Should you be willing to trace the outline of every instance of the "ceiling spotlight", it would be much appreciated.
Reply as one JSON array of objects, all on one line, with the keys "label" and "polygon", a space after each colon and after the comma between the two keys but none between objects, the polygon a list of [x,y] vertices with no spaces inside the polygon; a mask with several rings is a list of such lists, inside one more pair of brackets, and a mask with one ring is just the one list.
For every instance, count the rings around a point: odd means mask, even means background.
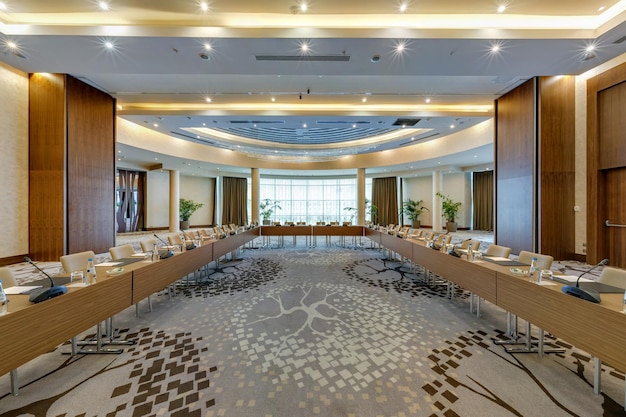
[{"label": "ceiling spotlight", "polygon": [[405,44],[402,42],[401,42],[397,44],[396,49],[397,52],[400,53],[405,49]]},{"label": "ceiling spotlight", "polygon": [[367,98],[365,97],[363,97],[362,100],[363,103],[367,102]]},{"label": "ceiling spotlight", "polygon": [[100,9],[104,11],[108,11],[109,10],[109,6],[107,2],[103,1],[99,1],[99,3],[98,4]]},{"label": "ceiling spotlight", "polygon": [[357,126],[358,125],[354,124],[353,123],[352,128],[356,128]]},{"label": "ceiling spotlight", "polygon": [[450,126],[450,129],[454,129],[455,127],[454,123],[453,125],[452,123]]},{"label": "ceiling spotlight", "polygon": [[211,44],[207,42],[203,45],[205,49],[205,50],[210,51],[212,48]]},{"label": "ceiling spotlight", "polygon": [[306,3],[302,3],[300,6],[300,11],[302,12],[306,12],[308,8],[308,7]]},{"label": "ceiling spotlight", "polygon": [[13,50],[17,49],[17,44],[15,42],[11,41],[7,41],[7,43],[6,44],[8,48]]},{"label": "ceiling spotlight", "polygon": [[205,2],[201,2],[200,6],[202,10],[202,11],[207,12],[209,8],[208,4]]},{"label": "ceiling spotlight", "polygon": [[402,3],[400,6],[400,12],[404,13],[407,9],[408,5],[406,3]]},{"label": "ceiling spotlight", "polygon": [[274,102],[276,101],[275,97],[271,97],[271,101]]},{"label": "ceiling spotlight", "polygon": [[108,49],[112,49],[114,48],[114,44],[110,41],[105,41],[104,46]]},{"label": "ceiling spotlight", "polygon": [[380,55],[373,55],[371,58],[371,62],[375,63],[379,62],[381,58]]},{"label": "ceiling spotlight", "polygon": [[589,45],[585,48],[585,52],[593,52],[595,49],[595,45],[591,44]]},{"label": "ceiling spotlight", "polygon": [[493,46],[492,44],[491,51],[492,53],[496,53],[500,51],[501,47],[499,46],[501,45],[495,44]]},{"label": "ceiling spotlight", "polygon": [[302,52],[307,52],[309,49],[309,47],[307,43],[303,42],[300,47],[300,48]]},{"label": "ceiling spotlight", "polygon": [[155,127],[159,127],[159,124],[158,123],[154,123],[153,126]]},{"label": "ceiling spotlight", "polygon": [[200,54],[199,52],[199,57],[204,60],[210,60],[210,56],[207,54],[203,52],[201,52]]},{"label": "ceiling spotlight", "polygon": [[211,97],[206,97],[205,100],[207,103],[213,102],[212,101]]},{"label": "ceiling spotlight", "polygon": [[497,12],[499,13],[503,13],[506,9],[507,8],[506,5],[502,4],[499,7],[498,5]]},{"label": "ceiling spotlight", "polygon": [[429,97],[425,99],[426,104],[427,103],[430,103],[431,101],[431,97],[430,99]]},{"label": "ceiling spotlight", "polygon": [[304,122],[302,126],[304,127],[302,128],[307,128],[307,124],[305,123]]},{"label": "ceiling spotlight", "polygon": [[600,6],[598,9],[599,12],[602,12],[605,8],[605,6]]}]

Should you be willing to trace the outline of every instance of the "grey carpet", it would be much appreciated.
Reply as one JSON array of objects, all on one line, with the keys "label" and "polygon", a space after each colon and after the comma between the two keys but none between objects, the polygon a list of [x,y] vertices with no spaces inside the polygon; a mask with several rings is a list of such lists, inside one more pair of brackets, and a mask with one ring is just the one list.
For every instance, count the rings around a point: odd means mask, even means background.
[{"label": "grey carpet", "polygon": [[380,252],[372,249],[315,248],[298,247],[281,250],[247,250],[242,260],[225,263],[188,287],[181,281],[178,295],[170,300],[164,295],[155,296],[154,311],[135,318],[133,308],[116,315],[115,322],[125,336],[139,341],[120,355],[90,355],[71,358],[59,352],[69,350],[64,345],[18,369],[23,386],[18,397],[8,395],[8,376],[0,377],[0,416],[162,416],[292,417],[327,416],[366,417],[447,416],[619,416],[623,413],[624,375],[605,366],[603,374],[604,395],[594,396],[590,383],[593,369],[589,355],[560,340],[551,341],[567,349],[564,355],[510,355],[491,341],[503,334],[505,313],[500,309],[485,302],[481,319],[468,313],[468,300],[461,291],[454,302],[444,298],[444,288],[423,285],[420,275],[410,273],[407,265],[384,260]]}]

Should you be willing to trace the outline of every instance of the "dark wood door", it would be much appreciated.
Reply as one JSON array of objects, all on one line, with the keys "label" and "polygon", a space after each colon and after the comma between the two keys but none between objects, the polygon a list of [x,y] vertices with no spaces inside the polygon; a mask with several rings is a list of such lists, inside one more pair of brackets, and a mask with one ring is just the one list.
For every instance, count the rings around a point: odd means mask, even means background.
[{"label": "dark wood door", "polygon": [[[612,224],[626,226],[626,168],[617,168],[605,171],[603,188],[604,192],[604,196],[603,200],[606,219]],[[626,233],[626,227],[612,226],[605,226],[605,230],[604,237],[600,236],[604,241],[604,247],[607,248],[607,256],[609,259],[609,265],[622,268],[626,268]]]}]

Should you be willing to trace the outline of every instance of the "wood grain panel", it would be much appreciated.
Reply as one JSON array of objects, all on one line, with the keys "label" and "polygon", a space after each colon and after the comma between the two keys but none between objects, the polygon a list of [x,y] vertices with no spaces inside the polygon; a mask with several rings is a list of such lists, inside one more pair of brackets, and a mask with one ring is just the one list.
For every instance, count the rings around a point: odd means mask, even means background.
[{"label": "wood grain panel", "polygon": [[538,176],[538,242],[537,251],[553,256],[555,260],[572,259],[575,251],[575,218],[573,210],[575,198],[575,79],[571,76],[539,77],[539,104],[538,119],[539,123],[538,152],[539,169]]},{"label": "wood grain panel", "polygon": [[[587,262],[593,264],[604,258],[611,250],[611,243],[604,238],[607,234],[604,224],[606,213],[603,203],[603,197],[605,193],[605,176],[600,167],[600,156],[602,151],[600,147],[600,119],[598,97],[601,92],[618,85],[622,88],[621,84],[626,83],[626,63],[618,66],[588,80],[587,85]],[[611,109],[611,115],[626,114],[626,109]]]},{"label": "wood grain panel", "polygon": [[384,233],[380,233],[380,244],[386,248],[393,251],[400,255],[409,259],[413,258],[413,248],[414,244],[412,240],[404,239]]},{"label": "wood grain panel", "polygon": [[31,74],[29,78],[29,252],[33,259],[45,261],[57,261],[65,252],[65,231],[64,227],[65,211],[65,140],[66,136],[65,113],[65,76],[58,74]]},{"label": "wood grain panel", "polygon": [[626,81],[599,92],[597,97],[598,125],[599,166],[599,169],[606,169],[626,166],[626,116]]},{"label": "wood grain panel", "polygon": [[312,235],[312,226],[308,225],[297,225],[293,226],[261,226],[261,234],[267,236],[308,236]]},{"label": "wood grain panel", "polygon": [[496,196],[495,240],[498,244],[510,247],[514,253],[534,248],[534,184],[535,130],[535,80],[530,80],[496,100],[495,174]]},{"label": "wood grain panel", "polygon": [[313,235],[318,236],[363,236],[363,226],[312,226],[313,231]]},{"label": "wood grain panel", "polygon": [[68,75],[67,80],[67,118],[68,122],[67,183],[68,212],[67,224],[68,254],[92,249],[96,253],[106,252],[108,248],[115,245],[115,224],[114,220],[115,206],[115,143],[114,120],[114,101],[112,97]]},{"label": "wood grain panel", "polygon": [[[626,355],[624,355],[624,346],[626,346],[626,316],[621,311],[586,301],[561,293],[558,287],[554,288],[536,285],[526,280],[504,274],[498,273],[497,277],[498,299],[497,305],[557,336],[622,371],[626,371]],[[618,299],[621,294],[614,294]]]},{"label": "wood grain panel", "polygon": [[[626,225],[626,192],[626,167],[606,171],[604,177],[605,178],[602,197],[605,214],[605,218],[611,220],[611,223],[617,224]],[[621,268],[626,268],[626,235],[626,228],[614,227],[605,227],[605,233],[598,237],[604,240],[606,248],[604,254],[609,258],[611,266],[615,266]]]},{"label": "wood grain panel", "polygon": [[2,333],[0,340],[0,375],[3,375],[36,357],[53,349],[60,344],[88,329],[97,323],[131,306],[132,282],[132,274],[128,272],[109,279],[102,279],[95,285],[83,288],[70,288],[67,294],[35,305],[28,303],[28,295],[9,296],[9,314],[0,317],[0,326]]}]

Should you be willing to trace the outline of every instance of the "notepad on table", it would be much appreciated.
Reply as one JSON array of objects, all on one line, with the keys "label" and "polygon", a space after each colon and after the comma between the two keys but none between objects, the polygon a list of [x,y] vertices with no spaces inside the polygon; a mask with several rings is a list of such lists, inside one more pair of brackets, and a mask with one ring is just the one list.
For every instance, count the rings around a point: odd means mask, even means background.
[{"label": "notepad on table", "polygon": [[116,266],[122,264],[122,262],[103,262],[98,264],[95,266],[101,267]]},{"label": "notepad on table", "polygon": [[512,262],[512,260],[508,258],[493,256],[486,257],[485,255],[485,258],[489,258],[491,260],[496,261],[500,261],[504,262],[507,261]]},{"label": "notepad on table", "polygon": [[[575,283],[578,279],[578,277],[577,276],[567,275],[554,275],[554,280],[571,283]],[[593,280],[591,280],[587,278],[583,278],[581,277],[579,282],[596,282]]]},{"label": "notepad on table", "polygon": [[41,288],[43,287],[39,285],[34,285],[36,286],[15,286],[9,287],[5,289],[5,293],[10,295],[21,294],[28,294],[34,290]]}]

